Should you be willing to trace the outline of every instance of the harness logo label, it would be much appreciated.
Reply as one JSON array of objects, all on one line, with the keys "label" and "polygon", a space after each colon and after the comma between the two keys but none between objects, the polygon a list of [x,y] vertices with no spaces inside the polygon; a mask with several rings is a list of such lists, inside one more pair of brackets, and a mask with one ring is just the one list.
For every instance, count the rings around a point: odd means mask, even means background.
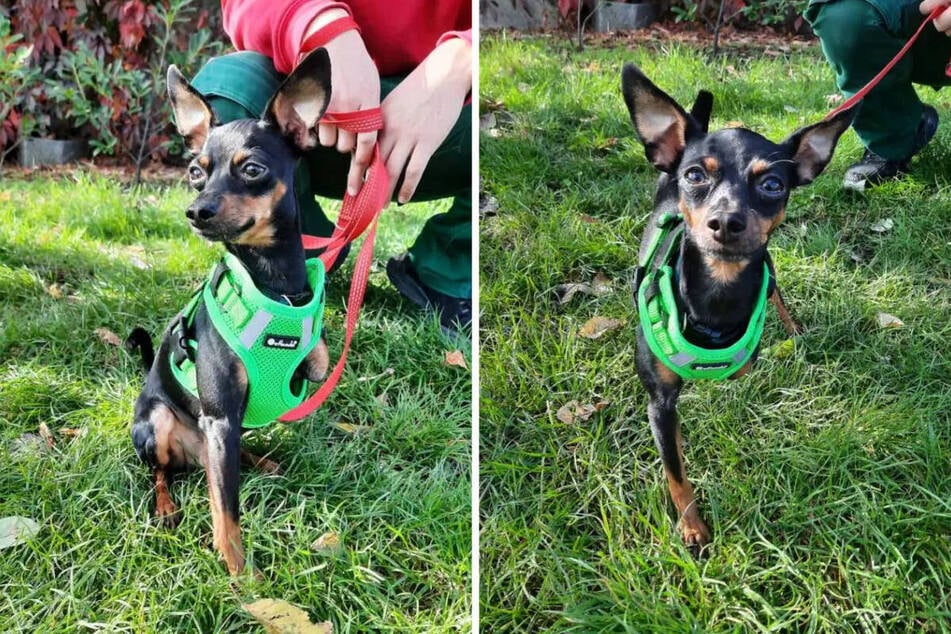
[{"label": "harness logo label", "polygon": [[266,334],[263,343],[264,346],[272,348],[287,349],[296,349],[300,341],[300,337],[295,337],[280,335]]},{"label": "harness logo label", "polygon": [[724,369],[730,366],[730,363],[726,362],[716,362],[712,363],[700,363],[692,364],[692,368],[695,370],[707,370]]}]

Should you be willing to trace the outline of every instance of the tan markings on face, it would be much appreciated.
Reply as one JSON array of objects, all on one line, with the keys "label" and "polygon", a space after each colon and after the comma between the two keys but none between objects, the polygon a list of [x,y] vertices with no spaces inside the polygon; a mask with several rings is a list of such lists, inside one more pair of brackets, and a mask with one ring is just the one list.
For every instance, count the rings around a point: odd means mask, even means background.
[{"label": "tan markings on face", "polygon": [[677,385],[680,381],[680,377],[660,361],[661,360],[654,358],[654,369],[661,382],[666,385]]},{"label": "tan markings on face", "polygon": [[770,165],[767,161],[760,159],[754,159],[750,166],[750,172],[753,176],[757,176],[763,173],[768,169]]},{"label": "tan markings on face", "polygon": [[201,462],[204,451],[204,438],[198,430],[181,422],[175,414],[166,405],[157,405],[151,414],[149,419],[152,424],[156,450],[156,460],[159,467],[178,469],[190,464],[195,465]]},{"label": "tan markings on face", "polygon": [[271,192],[258,196],[241,195],[237,196],[227,195],[222,197],[219,214],[222,221],[235,227],[240,227],[247,223],[249,219],[254,219],[254,224],[233,242],[237,244],[260,248],[273,246],[275,229],[271,222],[273,212],[287,191],[287,186],[279,180]]},{"label": "tan markings on face", "polygon": [[243,150],[239,150],[232,156],[232,165],[237,166],[251,155],[250,152]]},{"label": "tan markings on face", "polygon": [[197,163],[205,170],[209,169],[210,163],[210,157],[207,155],[202,155],[197,158]]},{"label": "tan markings on face", "polygon": [[681,198],[678,205],[680,213],[682,214],[688,227],[692,229],[699,218],[702,218],[703,214],[703,210],[692,210],[685,200]]},{"label": "tan markings on face", "polygon": [[778,213],[773,218],[764,218],[754,213],[753,217],[758,238],[761,244],[765,244],[774,230],[785,220],[786,211],[785,207],[780,209]]},{"label": "tan markings on face", "polygon": [[715,258],[705,254],[703,257],[704,262],[714,280],[720,283],[724,284],[733,283],[750,262],[745,259],[737,261],[726,261]]},{"label": "tan markings on face", "polygon": [[719,169],[719,163],[716,158],[712,157],[705,157],[701,161],[704,167],[709,174],[716,174]]}]

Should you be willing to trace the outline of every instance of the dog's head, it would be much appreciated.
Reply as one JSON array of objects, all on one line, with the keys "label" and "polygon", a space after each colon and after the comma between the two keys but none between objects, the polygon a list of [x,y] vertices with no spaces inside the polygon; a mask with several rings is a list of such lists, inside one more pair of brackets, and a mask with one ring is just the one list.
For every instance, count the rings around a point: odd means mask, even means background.
[{"label": "dog's head", "polygon": [[214,112],[207,102],[185,79],[174,65],[168,69],[168,93],[172,104],[176,126],[194,157],[188,167],[189,184],[199,193],[185,213],[195,232],[209,240],[262,248],[273,246],[278,227],[298,227],[293,177],[299,152],[314,147],[317,143],[314,127],[325,111],[331,96],[331,74],[329,57],[324,49],[317,49],[308,55],[286,79],[271,98],[261,119],[243,119],[219,125]]},{"label": "dog's head", "polygon": [[648,159],[661,173],[662,184],[675,183],[679,197],[679,208],[684,217],[689,238],[705,255],[721,260],[743,260],[765,247],[772,232],[783,220],[790,190],[812,182],[828,164],[840,136],[852,123],[853,109],[827,120],[798,130],[778,145],[748,129],[734,128],[707,133],[707,122],[712,104],[710,93],[702,93],[690,114],[654,84],[634,65],[626,64],[622,74],[622,92],[637,134],[644,147]]}]

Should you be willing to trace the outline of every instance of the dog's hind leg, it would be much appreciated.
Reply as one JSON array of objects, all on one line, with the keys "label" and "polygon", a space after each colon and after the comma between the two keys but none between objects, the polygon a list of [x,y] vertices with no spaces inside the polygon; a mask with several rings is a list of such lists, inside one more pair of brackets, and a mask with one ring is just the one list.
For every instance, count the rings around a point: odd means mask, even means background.
[{"label": "dog's hind leg", "polygon": [[138,416],[132,427],[133,444],[140,458],[152,468],[155,481],[155,516],[160,524],[169,528],[175,528],[180,521],[179,509],[171,497],[170,490],[173,474],[202,461],[204,452],[204,442],[198,430],[182,423],[171,409],[161,402],[153,402],[143,415]]}]

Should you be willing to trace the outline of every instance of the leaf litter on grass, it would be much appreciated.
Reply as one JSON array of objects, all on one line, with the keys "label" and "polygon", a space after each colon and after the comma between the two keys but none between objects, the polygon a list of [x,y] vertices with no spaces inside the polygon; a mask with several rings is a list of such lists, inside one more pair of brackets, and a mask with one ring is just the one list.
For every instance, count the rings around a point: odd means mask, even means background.
[{"label": "leaf litter on grass", "polygon": [[14,516],[0,518],[0,550],[12,547],[23,543],[39,533],[40,527],[38,523],[32,519],[24,517]]},{"label": "leaf litter on grass", "polygon": [[280,599],[261,599],[241,606],[260,623],[268,634],[333,634],[333,624],[328,621],[315,624],[310,619],[307,613],[300,608]]},{"label": "leaf litter on grass", "polygon": [[579,329],[578,334],[583,337],[590,339],[597,339],[608,333],[620,328],[625,324],[624,320],[613,318],[599,316],[595,316],[590,319]]}]

